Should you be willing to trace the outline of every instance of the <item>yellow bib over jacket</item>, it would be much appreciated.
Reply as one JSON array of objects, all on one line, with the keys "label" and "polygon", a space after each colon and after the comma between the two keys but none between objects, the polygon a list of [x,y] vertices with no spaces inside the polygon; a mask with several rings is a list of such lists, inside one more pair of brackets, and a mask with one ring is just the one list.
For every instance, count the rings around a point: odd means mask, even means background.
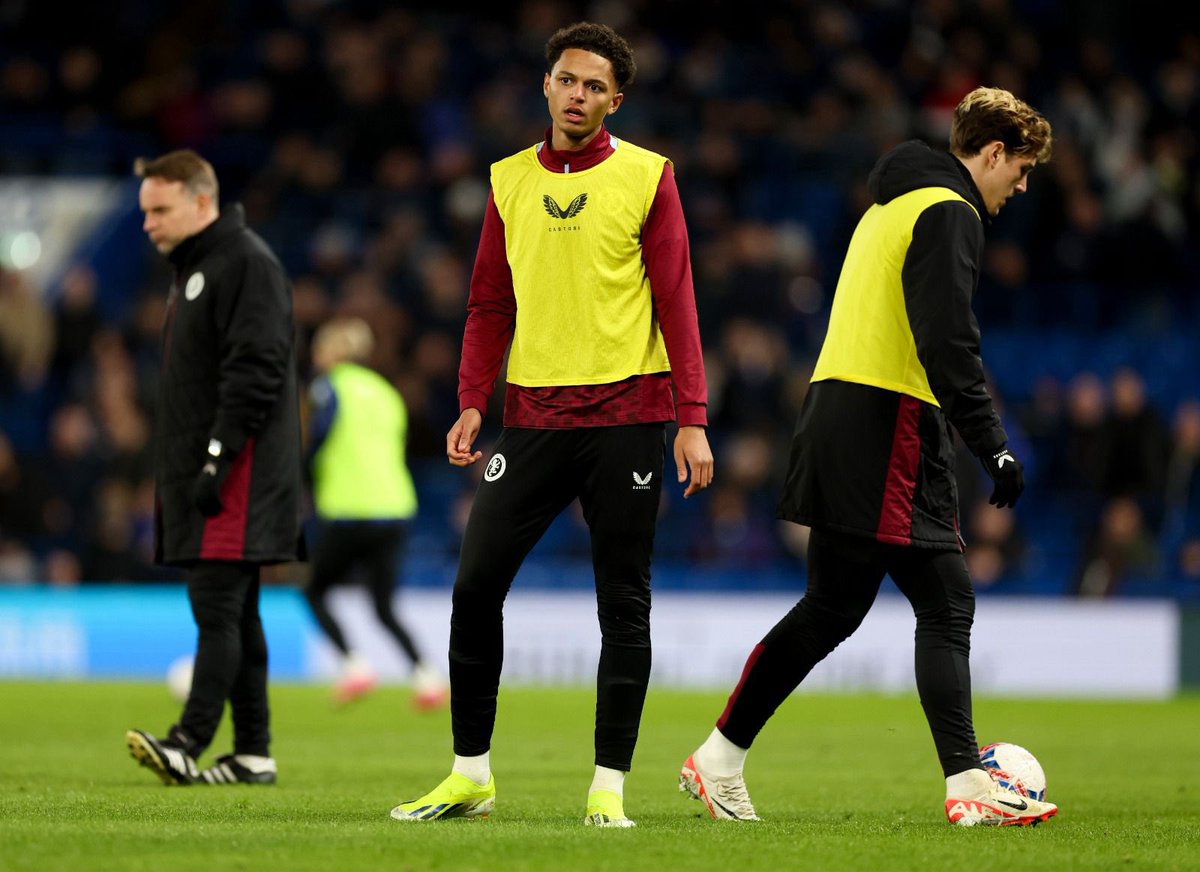
[{"label": "yellow bib over jacket", "polygon": [[902,274],[917,219],[929,206],[949,200],[967,201],[960,194],[946,187],[926,187],[906,193],[885,204],[874,204],[865,214],[856,229],[834,295],[827,335],[811,378],[814,382],[832,379],[867,385],[911,396],[935,406],[940,405],[931,388],[924,366],[920,362],[906,307]]}]

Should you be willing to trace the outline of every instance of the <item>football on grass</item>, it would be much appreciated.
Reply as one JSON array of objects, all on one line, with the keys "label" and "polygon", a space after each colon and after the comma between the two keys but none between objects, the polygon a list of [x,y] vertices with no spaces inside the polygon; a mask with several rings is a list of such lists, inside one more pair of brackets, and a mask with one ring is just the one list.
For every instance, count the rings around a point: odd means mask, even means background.
[{"label": "football on grass", "polygon": [[193,675],[193,658],[190,654],[178,658],[171,663],[167,671],[166,681],[169,692],[176,701],[185,702],[190,694]]},{"label": "football on grass", "polygon": [[988,744],[980,750],[981,760],[996,783],[1020,795],[1041,801],[1046,798],[1046,778],[1042,766],[1030,751],[1019,745],[1003,742]]}]

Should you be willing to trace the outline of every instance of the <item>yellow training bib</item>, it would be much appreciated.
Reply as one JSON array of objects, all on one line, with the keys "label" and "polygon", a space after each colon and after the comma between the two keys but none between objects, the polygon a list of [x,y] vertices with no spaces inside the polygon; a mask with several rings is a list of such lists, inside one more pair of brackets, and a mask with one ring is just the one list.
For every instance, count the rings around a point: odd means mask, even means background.
[{"label": "yellow training bib", "polygon": [[547,171],[538,160],[536,146],[493,164],[491,174],[494,200],[505,227],[506,254],[512,273],[517,306],[515,330],[508,365],[508,382],[531,387],[613,383],[635,375],[669,371],[669,363],[653,307],[650,285],[642,255],[641,232],[658,188],[666,158],[613,137],[614,153],[597,165],[574,174]]},{"label": "yellow training bib", "polygon": [[906,309],[902,279],[902,272],[916,221],[927,207],[949,200],[968,201],[949,188],[932,187],[913,190],[885,204],[875,204],[864,214],[852,238],[833,299],[827,333],[811,381],[834,379],[863,384],[905,394],[938,407],[917,352]]}]

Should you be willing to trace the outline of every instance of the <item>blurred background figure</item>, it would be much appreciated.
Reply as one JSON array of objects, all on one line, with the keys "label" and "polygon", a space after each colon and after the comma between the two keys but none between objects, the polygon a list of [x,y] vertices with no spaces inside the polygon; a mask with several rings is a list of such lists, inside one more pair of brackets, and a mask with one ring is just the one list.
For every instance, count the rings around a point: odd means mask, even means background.
[{"label": "blurred background figure", "polygon": [[441,672],[425,661],[408,631],[399,621],[393,602],[407,536],[407,524],[417,511],[417,494],[404,457],[409,415],[402,396],[386,379],[366,365],[375,345],[371,329],[361,317],[338,317],[321,326],[313,339],[312,362],[316,375],[309,392],[308,451],[317,524],[306,597],[319,626],[341,655],[341,673],[333,689],[336,702],[347,703],[375,689],[378,677],[369,662],[350,646],[342,629],[327,605],[327,594],[333,586],[354,581],[367,587],[376,616],[412,665],[413,705],[419,709],[437,708],[448,702],[448,688]]},{"label": "blurred background figure", "polygon": [[1145,578],[1159,568],[1159,557],[1156,544],[1150,532],[1140,505],[1132,497],[1114,497],[1105,505],[1094,534],[1088,542],[1079,574],[1076,580],[1076,594],[1085,597],[1103,597],[1115,595],[1129,578]]},{"label": "blurred background figure", "polygon": [[45,485],[33,468],[20,465],[9,438],[0,429],[0,582],[32,582],[36,575],[34,556],[26,543],[37,538],[42,532],[41,512],[29,512],[29,507],[41,507],[46,501]]}]

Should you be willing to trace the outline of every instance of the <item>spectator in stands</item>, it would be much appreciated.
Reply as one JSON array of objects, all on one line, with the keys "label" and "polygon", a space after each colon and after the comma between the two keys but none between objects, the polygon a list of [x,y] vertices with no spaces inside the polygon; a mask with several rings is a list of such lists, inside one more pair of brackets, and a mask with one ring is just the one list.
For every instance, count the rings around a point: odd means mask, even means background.
[{"label": "spectator in stands", "polygon": [[0,391],[6,387],[5,381],[20,390],[33,391],[41,387],[47,375],[54,348],[54,324],[52,316],[43,303],[38,292],[23,273],[0,267]]},{"label": "spectator in stands", "polygon": [[1105,421],[1107,417],[1108,396],[1104,383],[1093,371],[1083,371],[1073,377],[1067,387],[1062,436],[1054,443],[1060,451],[1048,465],[1051,487],[1067,500],[1075,532],[1081,542],[1090,533],[1101,512],[1109,454],[1106,442]]},{"label": "spectator in stands", "polygon": [[[955,477],[958,489],[962,535],[965,545],[965,557],[970,577],[977,591],[986,589],[1005,579],[1019,574],[1025,549],[1016,512],[1001,510],[989,502],[991,480],[963,440],[955,437]],[[1024,470],[1027,482],[1037,474],[1044,459],[1036,456],[1021,424],[1006,412],[1003,396],[989,378],[987,385],[996,411],[1007,423],[1006,428],[1010,442],[1018,456],[1032,458]]]},{"label": "spectator in stands", "polygon": [[134,503],[136,488],[127,481],[114,476],[106,476],[96,490],[92,514],[93,522],[86,541],[79,556],[81,577],[92,582],[131,582],[157,580],[163,578],[137,550]]},{"label": "spectator in stands", "polygon": [[1004,580],[1020,574],[1022,561],[1025,551],[1025,544],[1017,528],[1015,513],[1002,511],[985,500],[963,505],[968,508],[964,515],[964,534],[969,537],[969,543],[964,553],[969,574],[977,590],[985,590]]},{"label": "spectator in stands", "polygon": [[1175,413],[1172,429],[1172,443],[1166,469],[1164,500],[1163,546],[1167,556],[1172,558],[1176,568],[1183,577],[1193,580],[1200,578],[1200,401],[1190,399],[1181,403]]},{"label": "spectator in stands", "polygon": [[1107,597],[1116,594],[1128,578],[1145,578],[1159,569],[1160,559],[1155,540],[1145,521],[1141,505],[1134,498],[1123,496],[1110,499],[1104,507],[1095,531],[1088,542],[1075,581],[1074,592],[1081,597]]},{"label": "spectator in stands", "polygon": [[714,486],[703,504],[703,519],[683,518],[691,530],[683,536],[692,543],[688,553],[689,560],[705,563],[722,563],[743,568],[767,566],[784,555],[782,543],[777,538],[773,496],[776,490],[773,464],[777,457],[765,433],[746,430],[735,434],[720,447],[723,460],[721,481]]},{"label": "spectator in stands", "polygon": [[[32,553],[29,546],[44,536],[45,506],[48,499],[47,486],[36,464],[22,462],[5,433],[0,429],[0,553],[8,555],[6,562],[10,568],[17,565],[16,555],[20,554],[30,561],[32,571]],[[34,581],[31,570],[28,578],[18,580]]]},{"label": "spectator in stands", "polygon": [[106,472],[106,465],[100,449],[100,439],[97,426],[86,405],[75,402],[61,405],[54,411],[48,426],[48,444],[45,451],[39,453],[38,467],[43,470],[49,491],[45,508],[45,526],[51,544],[70,550],[82,549],[90,525],[94,494]]},{"label": "spectator in stands", "polygon": [[93,339],[103,326],[103,321],[96,309],[96,274],[88,265],[81,263],[75,265],[68,270],[60,283],[60,292],[54,312],[56,340],[52,362],[52,371],[62,385],[69,385],[77,370],[87,362]]},{"label": "spectator in stands", "polygon": [[1110,378],[1109,393],[1111,398],[1107,417],[1104,423],[1104,445],[1107,455],[1104,470],[1103,492],[1110,498],[1129,497],[1138,501],[1144,521],[1151,530],[1157,530],[1161,524],[1165,470],[1170,444],[1166,429],[1157,411],[1147,403],[1145,380],[1134,368],[1125,366],[1117,369]]}]

